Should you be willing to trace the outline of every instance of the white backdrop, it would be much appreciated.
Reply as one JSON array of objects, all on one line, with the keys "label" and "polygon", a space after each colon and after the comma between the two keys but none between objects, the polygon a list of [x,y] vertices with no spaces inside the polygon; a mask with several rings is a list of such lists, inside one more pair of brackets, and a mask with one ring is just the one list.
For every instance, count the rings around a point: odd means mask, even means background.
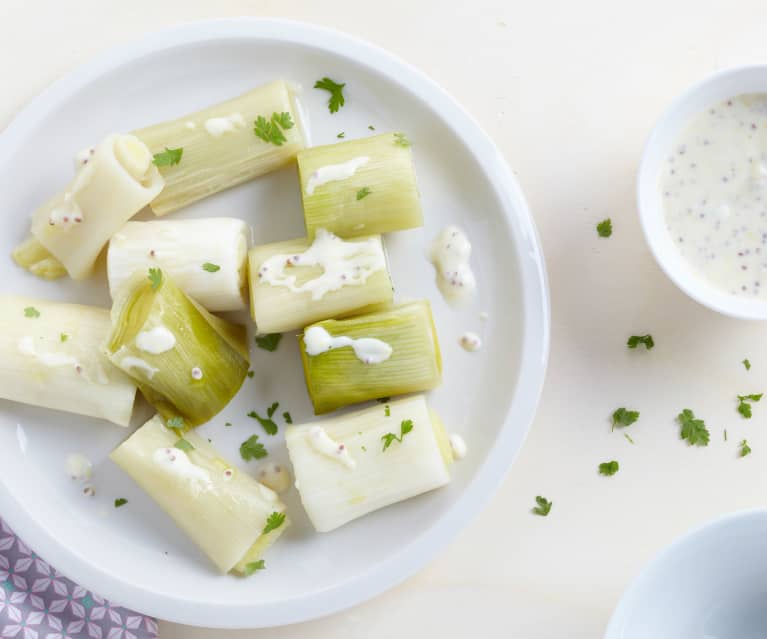
[{"label": "white backdrop", "polygon": [[[458,99],[494,138],[520,178],[541,233],[550,276],[553,314],[552,357],[539,414],[519,459],[498,495],[447,551],[415,578],[372,602],[322,620],[277,630],[224,632],[161,624],[162,639],[306,638],[422,636],[426,632],[451,639],[479,632],[488,637],[593,639],[600,636],[623,588],[655,552],[692,526],[723,513],[764,504],[767,497],[767,405],[754,405],[754,419],[745,422],[736,412],[735,394],[767,391],[767,342],[762,325],[721,318],[684,297],[661,273],[646,248],[635,213],[634,180],[642,144],[659,113],[678,92],[711,71],[736,64],[767,61],[767,6],[762,2],[647,1],[640,4],[587,0],[568,2],[389,0],[380,4],[358,1],[136,0],[129,2],[37,0],[0,0],[0,128],[31,98],[60,75],[109,47],[175,22],[212,17],[248,15],[293,18],[343,30],[382,46],[431,75]],[[691,449],[679,440],[674,415],[687,406],[706,419],[713,437],[708,449]],[[609,430],[609,414],[623,405],[641,410],[641,420],[630,428],[636,446]],[[624,346],[628,334],[652,332],[657,346],[652,352],[630,352]],[[546,520],[529,514],[536,493],[555,501]],[[622,470],[612,479],[597,475],[598,462],[619,459]],[[615,231],[610,240],[597,239],[594,224],[610,215]],[[736,442],[748,437],[754,454],[739,460]],[[740,362],[746,356],[754,366],[747,374]]]}]

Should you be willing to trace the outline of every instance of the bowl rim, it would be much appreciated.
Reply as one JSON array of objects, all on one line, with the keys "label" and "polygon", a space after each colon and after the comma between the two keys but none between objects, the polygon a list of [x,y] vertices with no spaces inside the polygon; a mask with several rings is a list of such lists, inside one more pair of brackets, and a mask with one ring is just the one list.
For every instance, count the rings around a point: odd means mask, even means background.
[{"label": "bowl rim", "polygon": [[603,639],[624,639],[623,630],[629,616],[632,612],[636,604],[635,600],[639,591],[652,577],[652,573],[677,553],[679,549],[688,544],[692,541],[717,532],[731,526],[741,525],[745,522],[760,518],[767,519],[767,508],[754,508],[729,512],[694,526],[657,552],[653,556],[643,567],[624,590],[609,620]]},{"label": "bowl rim", "polygon": [[758,320],[767,320],[767,301],[747,300],[730,295],[696,275],[684,273],[669,264],[668,252],[664,250],[650,228],[650,220],[655,218],[653,209],[658,208],[657,214],[663,215],[663,206],[654,207],[651,202],[652,194],[644,187],[646,183],[654,184],[649,167],[656,153],[672,147],[673,140],[663,135],[664,127],[692,98],[709,87],[723,83],[735,76],[742,74],[760,73],[765,75],[765,93],[767,93],[767,64],[751,64],[734,66],[711,73],[689,86],[673,99],[658,118],[645,142],[640,158],[636,181],[636,193],[637,209],[645,241],[657,264],[665,274],[679,289],[696,302],[723,315],[739,319]]},{"label": "bowl rim", "polygon": [[176,597],[147,592],[138,585],[110,573],[59,542],[54,531],[35,521],[20,502],[0,485],[0,512],[16,533],[67,576],[104,597],[145,614],[180,623],[222,628],[252,628],[284,625],[326,616],[367,600],[396,585],[423,567],[480,511],[500,485],[521,448],[534,418],[543,385],[548,361],[550,337],[550,307],[548,281],[539,236],[521,188],[497,147],[471,116],[433,80],[390,53],[361,39],[327,28],[290,20],[239,17],[189,22],[166,28],[106,51],[53,83],[23,108],[0,135],[0,162],[12,156],[27,131],[60,103],[96,79],[135,59],[194,42],[245,39],[273,40],[319,48],[351,58],[383,74],[429,104],[463,143],[492,186],[505,214],[519,266],[523,305],[522,337],[519,374],[503,424],[483,464],[450,509],[427,530],[389,558],[356,577],[329,589],[281,601],[262,604],[201,604]]}]

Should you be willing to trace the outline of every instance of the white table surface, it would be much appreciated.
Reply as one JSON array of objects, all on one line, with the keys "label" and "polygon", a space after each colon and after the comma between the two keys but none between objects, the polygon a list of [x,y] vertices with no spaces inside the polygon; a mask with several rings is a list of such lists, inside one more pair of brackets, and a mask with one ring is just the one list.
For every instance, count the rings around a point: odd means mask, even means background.
[{"label": "white table surface", "polygon": [[[134,0],[130,2],[1,0],[0,5],[0,127],[52,80],[111,46],[175,22],[212,17],[250,15],[292,18],[333,27],[372,41],[425,71],[456,97],[491,134],[515,170],[530,201],[547,256],[553,311],[552,351],[547,381],[538,416],[515,466],[491,503],[426,570],[389,593],[351,610],[314,622],[263,631],[214,631],[161,623],[162,639],[417,637],[427,632],[449,639],[480,631],[490,637],[593,639],[600,636],[624,587],[656,551],[689,528],[728,511],[764,505],[767,495],[767,405],[756,405],[750,423],[736,414],[735,394],[767,391],[767,346],[762,325],[723,318],[691,302],[664,277],[646,248],[635,212],[634,180],[642,144],[659,113],[681,89],[718,68],[767,60],[767,5],[760,1],[719,3],[717,11],[696,0],[626,2],[583,0],[579,2],[397,0],[375,3],[357,1]],[[688,448],[679,438],[674,416],[687,406],[706,419],[713,437],[707,449]],[[610,431],[609,414],[619,405],[641,410],[641,420],[629,429],[637,445]],[[630,334],[652,332],[657,344],[652,352],[628,352],[624,342]],[[529,514],[536,493],[554,500],[552,514],[546,519]],[[620,461],[622,470],[612,479],[597,475],[597,464],[612,459]],[[613,238],[597,239],[594,225],[608,215],[614,222]],[[737,458],[737,442],[746,436],[755,452],[746,459]],[[740,363],[745,356],[754,364],[748,373]]]}]

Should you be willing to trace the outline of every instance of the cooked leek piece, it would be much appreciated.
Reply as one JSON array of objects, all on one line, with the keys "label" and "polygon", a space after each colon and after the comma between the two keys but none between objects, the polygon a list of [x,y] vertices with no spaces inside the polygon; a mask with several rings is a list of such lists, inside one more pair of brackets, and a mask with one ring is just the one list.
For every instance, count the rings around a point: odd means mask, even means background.
[{"label": "cooked leek piece", "polygon": [[143,222],[129,221],[110,241],[107,257],[107,268],[110,291],[114,300],[121,286],[138,270],[145,274],[150,267],[160,267],[184,292],[210,311],[225,311],[238,310],[245,307],[244,290],[247,283],[247,267],[246,260],[252,232],[247,223],[236,218],[213,218],[209,219],[165,220]]},{"label": "cooked leek piece", "polygon": [[[447,468],[452,462],[448,440],[441,422],[431,413],[423,396],[415,396],[315,423],[288,427],[286,431],[286,441],[302,503],[317,532],[327,532],[370,512],[448,484],[451,479]],[[412,428],[406,434],[400,435],[408,427]],[[395,435],[400,439],[391,439],[390,434]],[[392,442],[384,449],[388,439]]]},{"label": "cooked leek piece", "polygon": [[138,272],[123,286],[112,310],[112,330],[105,347],[107,355],[112,363],[133,377],[148,402],[166,419],[180,417],[187,428],[206,422],[222,410],[241,387],[248,370],[248,357],[245,328],[225,321],[210,314],[202,307],[185,295],[177,285],[159,269],[150,269],[148,278],[146,272]]},{"label": "cooked leek piece", "polygon": [[388,311],[352,317],[344,320],[326,320],[307,327],[299,339],[307,386],[316,414],[322,414],[347,405],[372,399],[433,389],[441,383],[441,355],[430,306],[426,300],[397,306]]},{"label": "cooked leek piece", "polygon": [[12,257],[17,264],[35,275],[44,279],[55,280],[68,274],[63,265],[55,258],[50,253],[35,237],[31,235],[13,250]]},{"label": "cooked leek piece", "polygon": [[393,296],[393,290],[380,235],[347,242],[321,229],[313,242],[301,239],[258,246],[249,251],[249,268],[251,314],[260,333],[275,333],[300,329],[313,322],[373,305],[390,302]]},{"label": "cooked leek piece", "polygon": [[71,304],[64,304],[12,296],[0,296],[0,398],[105,419],[121,426],[129,426],[137,387],[130,378],[111,364],[102,354],[101,347],[110,330],[109,310]]},{"label": "cooked leek piece", "polygon": [[325,229],[345,238],[407,229],[423,226],[423,216],[416,181],[411,149],[402,134],[390,133],[367,138],[305,149],[298,154],[298,164],[307,234],[311,239],[318,229]]},{"label": "cooked leek piece", "polygon": [[[94,149],[83,156],[76,175],[63,192],[53,197],[32,215],[32,235],[66,270],[72,279],[84,279],[90,275],[99,254],[113,234],[161,192],[164,183],[146,146],[133,136],[114,134],[109,136]],[[50,273],[49,266],[44,266],[37,273]],[[30,246],[25,242],[17,251]],[[28,267],[33,267],[38,262],[32,262]]]},{"label": "cooked leek piece", "polygon": [[[282,79],[254,89],[238,97],[170,121],[139,130],[134,133],[156,154],[168,149],[183,149],[180,162],[160,168],[166,182],[165,190],[150,204],[156,215],[164,215],[223,190],[270,172],[295,160],[296,153],[305,146],[303,128],[293,89]],[[278,126],[283,140],[278,135],[277,144],[258,137],[253,128],[260,115],[268,126]],[[289,114],[292,125],[275,125],[271,122],[272,114]]]},{"label": "cooked leek piece", "polygon": [[268,519],[275,513],[284,513],[285,507],[274,492],[223,458],[207,440],[192,433],[185,433],[181,442],[178,434],[165,426],[159,416],[155,416],[109,455],[175,522],[211,560],[223,574],[237,568],[243,572],[248,562],[258,560],[269,546],[285,531],[289,524],[287,518],[273,530],[263,534]]}]

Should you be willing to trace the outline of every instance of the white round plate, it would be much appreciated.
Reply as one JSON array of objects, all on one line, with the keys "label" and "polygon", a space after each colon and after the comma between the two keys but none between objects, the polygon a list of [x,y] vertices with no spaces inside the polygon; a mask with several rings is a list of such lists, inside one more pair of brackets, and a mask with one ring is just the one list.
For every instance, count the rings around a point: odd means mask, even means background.
[{"label": "white round plate", "polygon": [[[426,221],[425,229],[389,235],[386,239],[398,299],[427,297],[432,303],[444,357],[444,383],[430,398],[450,429],[465,436],[470,455],[454,468],[451,486],[378,512],[328,534],[314,534],[294,490],[286,498],[294,524],[266,557],[267,570],[246,579],[220,575],[159,509],[106,456],[128,433],[101,421],[0,401],[0,513],[23,539],[64,574],[120,604],[157,617],[190,624],[223,627],[260,627],[301,621],[340,610],[378,594],[418,570],[467,523],[494,491],[520,448],[536,408],[548,357],[549,307],[542,252],[522,192],[497,149],[471,118],[439,87],[411,67],[370,45],[326,29],[280,21],[233,19],[182,25],[110,52],[60,80],[32,102],[0,137],[0,210],[8,223],[0,237],[0,254],[5,255],[27,234],[29,213],[71,178],[73,153],[113,131],[128,131],[210,105],[280,76],[304,86],[302,100],[311,122],[312,144],[336,143],[339,131],[349,139],[392,130],[405,131],[412,141]],[[239,459],[238,444],[261,428],[245,414],[276,401],[299,422],[314,419],[305,389],[297,341],[288,335],[274,354],[253,347],[252,366],[256,373],[226,410],[200,430],[229,458],[252,471],[258,466]],[[201,202],[183,211],[180,216],[238,215],[253,224],[257,244],[302,236],[304,232],[296,169],[291,167]],[[452,310],[440,299],[425,252],[433,237],[448,223],[462,224],[474,245],[473,263],[480,283],[477,298],[462,311]],[[43,282],[6,261],[1,268],[3,292],[108,306],[104,274],[85,282]],[[94,459],[97,496],[89,499],[64,475],[64,457],[77,450]],[[346,106],[331,116],[326,106],[328,94],[311,86],[325,75],[346,83]],[[487,346],[477,354],[464,353],[457,341],[466,330],[478,331]],[[281,437],[268,438],[269,460],[288,461]],[[130,502],[118,510],[112,504],[120,496]]]}]

